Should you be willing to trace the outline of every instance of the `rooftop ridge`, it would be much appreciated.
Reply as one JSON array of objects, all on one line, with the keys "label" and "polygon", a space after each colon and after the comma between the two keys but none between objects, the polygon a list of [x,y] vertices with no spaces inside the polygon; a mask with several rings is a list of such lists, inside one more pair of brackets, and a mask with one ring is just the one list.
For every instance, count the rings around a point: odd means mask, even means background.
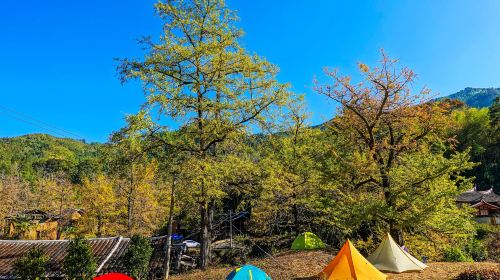
[{"label": "rooftop ridge", "polygon": [[[53,240],[25,240],[27,239],[21,240],[1,240],[0,238],[0,242],[11,243],[62,243],[71,241],[71,239]],[[105,240],[110,240],[120,238],[123,240],[127,240],[130,238],[125,238],[120,236],[117,236],[113,237],[103,237],[84,239],[88,241]]]}]

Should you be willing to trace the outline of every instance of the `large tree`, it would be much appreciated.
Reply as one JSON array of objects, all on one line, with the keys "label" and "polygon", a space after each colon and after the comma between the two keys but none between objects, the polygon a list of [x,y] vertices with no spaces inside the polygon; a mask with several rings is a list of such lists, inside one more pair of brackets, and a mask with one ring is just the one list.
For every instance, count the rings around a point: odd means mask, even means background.
[{"label": "large tree", "polygon": [[[149,53],[141,60],[124,60],[120,67],[121,74],[124,80],[136,78],[142,80],[148,101],[142,106],[147,114],[141,113],[143,117],[153,116],[153,128],[149,129],[151,137],[156,139],[166,147],[173,147],[188,155],[189,167],[193,172],[191,179],[196,182],[193,186],[193,195],[199,207],[201,244],[200,265],[204,269],[209,262],[211,235],[211,222],[214,206],[222,191],[220,172],[212,166],[220,163],[218,147],[228,140],[249,129],[254,128],[252,124],[264,121],[275,106],[283,104],[288,98],[287,86],[280,84],[276,81],[277,68],[257,55],[249,53],[238,44],[243,32],[235,26],[236,16],[233,11],[228,9],[223,0],[180,0],[160,2],[155,5],[157,13],[164,21],[163,33],[158,43],[145,38],[143,42]],[[175,137],[165,137],[165,119],[180,131]]]},{"label": "large tree", "polygon": [[[333,84],[317,85],[316,91],[339,103],[338,115],[327,125],[337,137],[345,139],[344,143],[348,143],[347,150],[338,160],[343,168],[336,179],[341,183],[342,203],[346,204],[344,208],[351,210],[351,217],[358,216],[365,224],[374,221],[384,224],[400,244],[404,242],[403,231],[418,231],[423,234],[427,230],[439,231],[444,234],[459,232],[468,224],[466,213],[457,209],[454,203],[454,195],[469,182],[459,176],[460,172],[471,167],[466,153],[454,153],[448,157],[444,156],[448,146],[447,139],[443,139],[441,131],[449,122],[444,109],[437,104],[427,103],[427,90],[412,92],[415,76],[414,72],[382,52],[381,66],[370,68],[364,64],[359,64],[362,80],[358,83],[352,83],[350,77],[341,75],[336,71],[326,70],[326,74],[333,80]],[[458,226],[453,232],[449,226],[453,221]]]}]

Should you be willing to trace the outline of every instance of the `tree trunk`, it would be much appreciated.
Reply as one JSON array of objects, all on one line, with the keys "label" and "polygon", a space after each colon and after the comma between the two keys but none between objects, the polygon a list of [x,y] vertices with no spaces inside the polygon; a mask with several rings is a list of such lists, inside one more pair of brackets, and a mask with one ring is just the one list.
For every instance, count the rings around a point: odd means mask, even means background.
[{"label": "tree trunk", "polygon": [[131,236],[132,230],[133,200],[135,199],[133,198],[134,192],[134,178],[133,169],[133,165],[131,162],[130,169],[129,190],[128,194],[127,203],[127,231],[129,236]]},{"label": "tree trunk", "polygon": [[297,199],[295,192],[292,197],[294,202],[293,207],[292,205],[293,223],[294,230],[296,234],[300,234],[299,229],[300,228],[299,221],[299,215],[298,206],[295,202],[297,201]]},{"label": "tree trunk", "polygon": [[97,218],[97,232],[96,236],[98,237],[102,237],[102,232],[103,224],[102,220],[103,220],[100,215]]},{"label": "tree trunk", "polygon": [[[384,192],[384,196],[386,204],[392,209],[396,208],[396,203],[394,197],[395,196],[391,193],[390,186],[390,181],[389,177],[385,168],[380,168],[380,173],[382,180],[382,187]],[[396,242],[399,246],[403,246],[404,244],[403,231],[398,227],[397,227],[393,221],[389,221],[389,230],[391,235]]]},{"label": "tree trunk", "polygon": [[390,227],[390,233],[393,238],[399,246],[403,246],[404,244],[403,232],[402,230],[397,228],[392,225]]},{"label": "tree trunk", "polygon": [[200,229],[201,239],[200,258],[199,265],[201,269],[206,269],[209,264],[210,252],[210,247],[211,239],[209,230],[210,222],[210,216],[208,204],[204,203],[200,205],[201,223]]},{"label": "tree trunk", "polygon": [[173,215],[175,199],[175,183],[176,185],[175,178],[174,179],[172,183],[170,202],[170,208],[167,227],[167,241],[166,256],[164,264],[164,268],[165,272],[164,279],[167,280],[169,279],[170,266],[171,258],[172,236],[172,231]]}]

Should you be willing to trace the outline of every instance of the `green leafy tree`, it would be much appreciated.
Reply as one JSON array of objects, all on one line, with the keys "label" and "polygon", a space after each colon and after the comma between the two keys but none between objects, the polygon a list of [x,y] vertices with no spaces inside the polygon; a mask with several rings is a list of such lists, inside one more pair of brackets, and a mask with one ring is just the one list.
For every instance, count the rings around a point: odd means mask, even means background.
[{"label": "green leafy tree", "polygon": [[34,248],[29,251],[23,256],[18,259],[14,264],[14,272],[17,277],[24,280],[38,280],[43,279],[46,271],[47,265],[49,258],[45,254],[42,249],[38,248]]},{"label": "green leafy tree", "polygon": [[259,147],[262,159],[260,164],[266,176],[262,182],[263,190],[259,199],[255,202],[256,206],[252,210],[253,215],[252,220],[258,222],[257,227],[261,233],[272,234],[291,229],[297,234],[305,230],[309,230],[317,216],[312,213],[316,212],[317,200],[322,189],[321,180],[321,160],[323,153],[322,131],[310,127],[307,121],[307,116],[301,104],[293,103],[287,112],[281,133],[277,133],[267,139],[266,143],[261,143]]},{"label": "green leafy tree", "polygon": [[[215,205],[224,196],[222,176],[219,169],[212,167],[225,159],[219,158],[219,149],[222,144],[260,123],[264,123],[276,107],[285,103],[288,98],[287,86],[276,82],[277,67],[258,56],[247,52],[238,43],[243,33],[235,25],[236,17],[233,11],[229,10],[223,0],[179,0],[156,3],[156,13],[164,20],[163,33],[158,43],[147,39],[143,40],[149,52],[143,60],[124,60],[119,69],[124,80],[136,78],[142,80],[147,96],[144,112],[139,113],[135,118],[145,120],[150,125],[146,133],[166,147],[173,147],[186,154],[192,171],[189,177],[193,183],[192,196],[199,207],[201,244],[200,257],[200,265],[203,269],[208,265],[210,257],[211,223]],[[173,136],[165,126],[165,119],[179,127],[178,133]]]},{"label": "green leafy tree", "polygon": [[91,247],[87,240],[77,237],[69,242],[67,253],[63,261],[62,265],[62,269],[65,275],[66,279],[73,280],[88,280],[92,279],[95,275],[97,266],[95,259],[93,255]]},{"label": "green leafy tree", "polygon": [[149,263],[153,250],[150,243],[149,239],[138,235],[134,235],[131,239],[130,245],[129,246],[123,257],[124,261],[124,265],[129,272],[131,276],[138,280],[142,279],[146,279],[149,271]]},{"label": "green leafy tree", "polygon": [[382,58],[380,66],[370,69],[366,64],[359,64],[362,80],[358,83],[351,83],[350,77],[340,75],[337,71],[326,71],[327,75],[333,80],[332,84],[318,85],[316,91],[339,103],[338,115],[326,125],[335,137],[345,139],[340,143],[345,143],[342,150],[337,147],[339,168],[336,172],[338,207],[346,213],[342,217],[347,217],[352,228],[361,231],[390,231],[399,244],[404,244],[404,232],[410,232],[414,235],[439,239],[470,235],[473,231],[467,210],[456,207],[454,200],[457,194],[470,186],[471,181],[459,175],[464,171],[474,166],[468,159],[467,151],[462,153],[452,151],[443,131],[450,122],[448,115],[436,104],[428,103],[426,98],[427,90],[414,93],[412,89],[415,73],[407,67],[401,66],[397,60],[391,59],[382,52]]},{"label": "green leafy tree", "polygon": [[457,142],[457,150],[462,151],[470,150],[471,161],[481,163],[473,169],[464,173],[465,175],[470,177],[474,176],[479,189],[483,188],[488,189],[492,186],[488,179],[488,171],[490,160],[487,150],[492,139],[490,139],[490,125],[489,112],[487,108],[480,109],[472,108],[466,108],[452,112],[452,115],[457,124],[457,129],[453,129],[452,133],[456,135]]},{"label": "green leafy tree", "polygon": [[486,174],[485,176],[488,180],[490,184],[494,189],[497,194],[500,194],[500,165],[499,161],[500,157],[500,97],[497,97],[492,105],[489,110],[490,126],[490,139],[488,147],[486,153],[489,159],[485,160],[486,170]]}]

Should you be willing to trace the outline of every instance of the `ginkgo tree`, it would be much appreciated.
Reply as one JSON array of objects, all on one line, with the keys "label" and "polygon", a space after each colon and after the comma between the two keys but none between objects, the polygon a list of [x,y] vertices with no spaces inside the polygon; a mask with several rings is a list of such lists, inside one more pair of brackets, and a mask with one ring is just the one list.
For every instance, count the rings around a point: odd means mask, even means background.
[{"label": "ginkgo tree", "polygon": [[[214,165],[220,165],[219,146],[241,133],[254,129],[257,124],[264,123],[276,108],[286,103],[289,97],[288,87],[276,81],[277,67],[257,55],[250,53],[240,46],[239,42],[243,33],[235,24],[237,18],[234,12],[227,8],[224,0],[179,0],[159,2],[155,5],[157,14],[163,21],[163,32],[159,40],[144,39],[143,43],[148,53],[140,60],[124,59],[119,68],[123,80],[138,79],[142,80],[147,100],[140,115],[151,125],[147,132],[166,147],[172,147],[188,156],[194,198],[198,204],[200,216],[200,234],[201,238],[200,265],[204,269],[209,263],[211,235],[211,224],[213,205],[223,196],[222,175]],[[177,137],[165,137],[167,123],[178,129]]]}]

